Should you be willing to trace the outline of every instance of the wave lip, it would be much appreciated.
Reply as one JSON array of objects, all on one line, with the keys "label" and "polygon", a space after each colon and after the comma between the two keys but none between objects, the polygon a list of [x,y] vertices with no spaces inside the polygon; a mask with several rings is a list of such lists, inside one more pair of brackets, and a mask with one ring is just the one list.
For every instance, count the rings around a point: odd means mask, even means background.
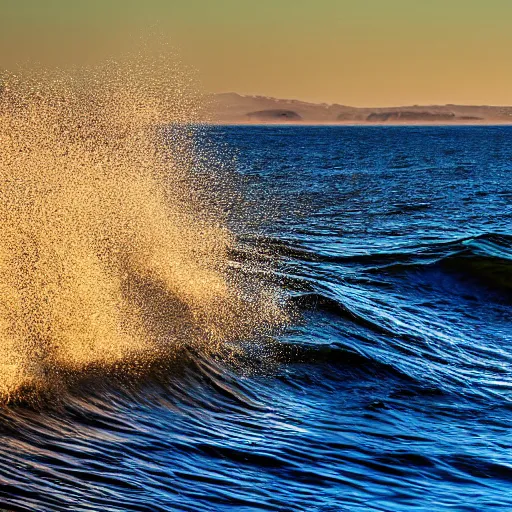
[{"label": "wave lip", "polygon": [[[70,74],[60,72],[6,77],[0,100],[0,179],[3,189],[0,198],[0,376],[0,398],[9,399],[29,388],[46,387],[66,375],[98,367],[132,369],[136,374],[154,359],[166,356],[182,343],[196,343],[214,348],[225,341],[256,333],[287,321],[275,293],[259,284],[229,273],[228,252],[235,242],[220,211],[210,208],[212,201],[204,203],[193,171],[194,149],[191,123],[197,121],[197,99],[190,91],[189,78],[163,60],[134,60]],[[171,123],[176,126],[171,137],[163,138],[157,127]]]}]

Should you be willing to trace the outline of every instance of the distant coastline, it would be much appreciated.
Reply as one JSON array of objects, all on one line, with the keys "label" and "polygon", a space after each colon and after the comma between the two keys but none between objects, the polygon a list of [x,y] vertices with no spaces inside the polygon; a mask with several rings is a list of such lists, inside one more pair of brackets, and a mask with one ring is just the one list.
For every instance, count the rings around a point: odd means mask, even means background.
[{"label": "distant coastline", "polygon": [[341,125],[467,125],[512,124],[512,106],[430,105],[421,105],[390,107],[354,107],[336,104],[310,103],[301,101],[260,96],[250,96],[233,93],[222,93],[211,96],[210,122],[216,124],[268,124]]}]

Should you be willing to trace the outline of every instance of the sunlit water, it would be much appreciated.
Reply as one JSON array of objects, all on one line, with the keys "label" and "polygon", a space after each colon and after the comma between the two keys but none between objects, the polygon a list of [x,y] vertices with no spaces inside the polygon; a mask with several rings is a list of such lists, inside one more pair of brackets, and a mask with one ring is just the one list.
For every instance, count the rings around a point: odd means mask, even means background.
[{"label": "sunlit water", "polygon": [[[172,359],[156,360],[142,374],[124,378],[123,372],[91,373],[49,402],[9,404],[0,409],[0,502],[6,510],[35,511],[287,511],[512,510],[512,306],[512,127],[215,127],[196,131],[195,144],[222,156],[239,178],[240,208],[226,207],[226,224],[235,240],[227,244],[229,273],[265,289],[275,290],[297,309],[284,332],[257,332],[253,329],[213,351],[182,340]],[[218,167],[201,164],[195,161],[204,182],[222,189]]]}]

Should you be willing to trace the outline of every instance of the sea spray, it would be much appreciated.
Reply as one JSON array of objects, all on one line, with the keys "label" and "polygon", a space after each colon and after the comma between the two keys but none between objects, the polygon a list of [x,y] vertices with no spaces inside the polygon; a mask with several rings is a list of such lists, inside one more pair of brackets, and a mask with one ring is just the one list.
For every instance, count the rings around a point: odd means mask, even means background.
[{"label": "sea spray", "polygon": [[[119,367],[138,370],[156,359],[167,356],[184,344],[195,344],[207,350],[214,350],[227,341],[252,336],[282,324],[288,318],[272,291],[239,275],[228,274],[229,253],[235,243],[222,215],[197,190],[194,174],[194,145],[190,136],[201,105],[189,75],[162,57],[157,59],[133,58],[94,69],[65,72],[41,71],[3,77],[0,99],[0,399],[15,399],[27,392],[62,384],[65,378],[97,367],[109,372]],[[163,125],[173,126],[171,140],[161,132]]]}]

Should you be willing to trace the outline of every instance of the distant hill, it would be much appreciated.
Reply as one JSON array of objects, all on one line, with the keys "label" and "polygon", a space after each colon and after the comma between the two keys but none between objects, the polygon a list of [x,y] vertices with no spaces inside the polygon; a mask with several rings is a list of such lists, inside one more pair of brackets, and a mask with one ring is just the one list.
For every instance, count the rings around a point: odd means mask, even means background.
[{"label": "distant hill", "polygon": [[302,121],[302,116],[295,112],[291,110],[275,109],[270,109],[247,113],[246,116],[249,120],[260,121]]},{"label": "distant hill", "polygon": [[211,120],[217,123],[303,123],[354,124],[484,124],[495,123],[512,124],[512,107],[486,106],[445,105],[388,107],[376,108],[361,108],[335,104],[319,104],[293,100],[259,96],[248,96],[235,93],[221,93],[213,96],[211,103]]}]

